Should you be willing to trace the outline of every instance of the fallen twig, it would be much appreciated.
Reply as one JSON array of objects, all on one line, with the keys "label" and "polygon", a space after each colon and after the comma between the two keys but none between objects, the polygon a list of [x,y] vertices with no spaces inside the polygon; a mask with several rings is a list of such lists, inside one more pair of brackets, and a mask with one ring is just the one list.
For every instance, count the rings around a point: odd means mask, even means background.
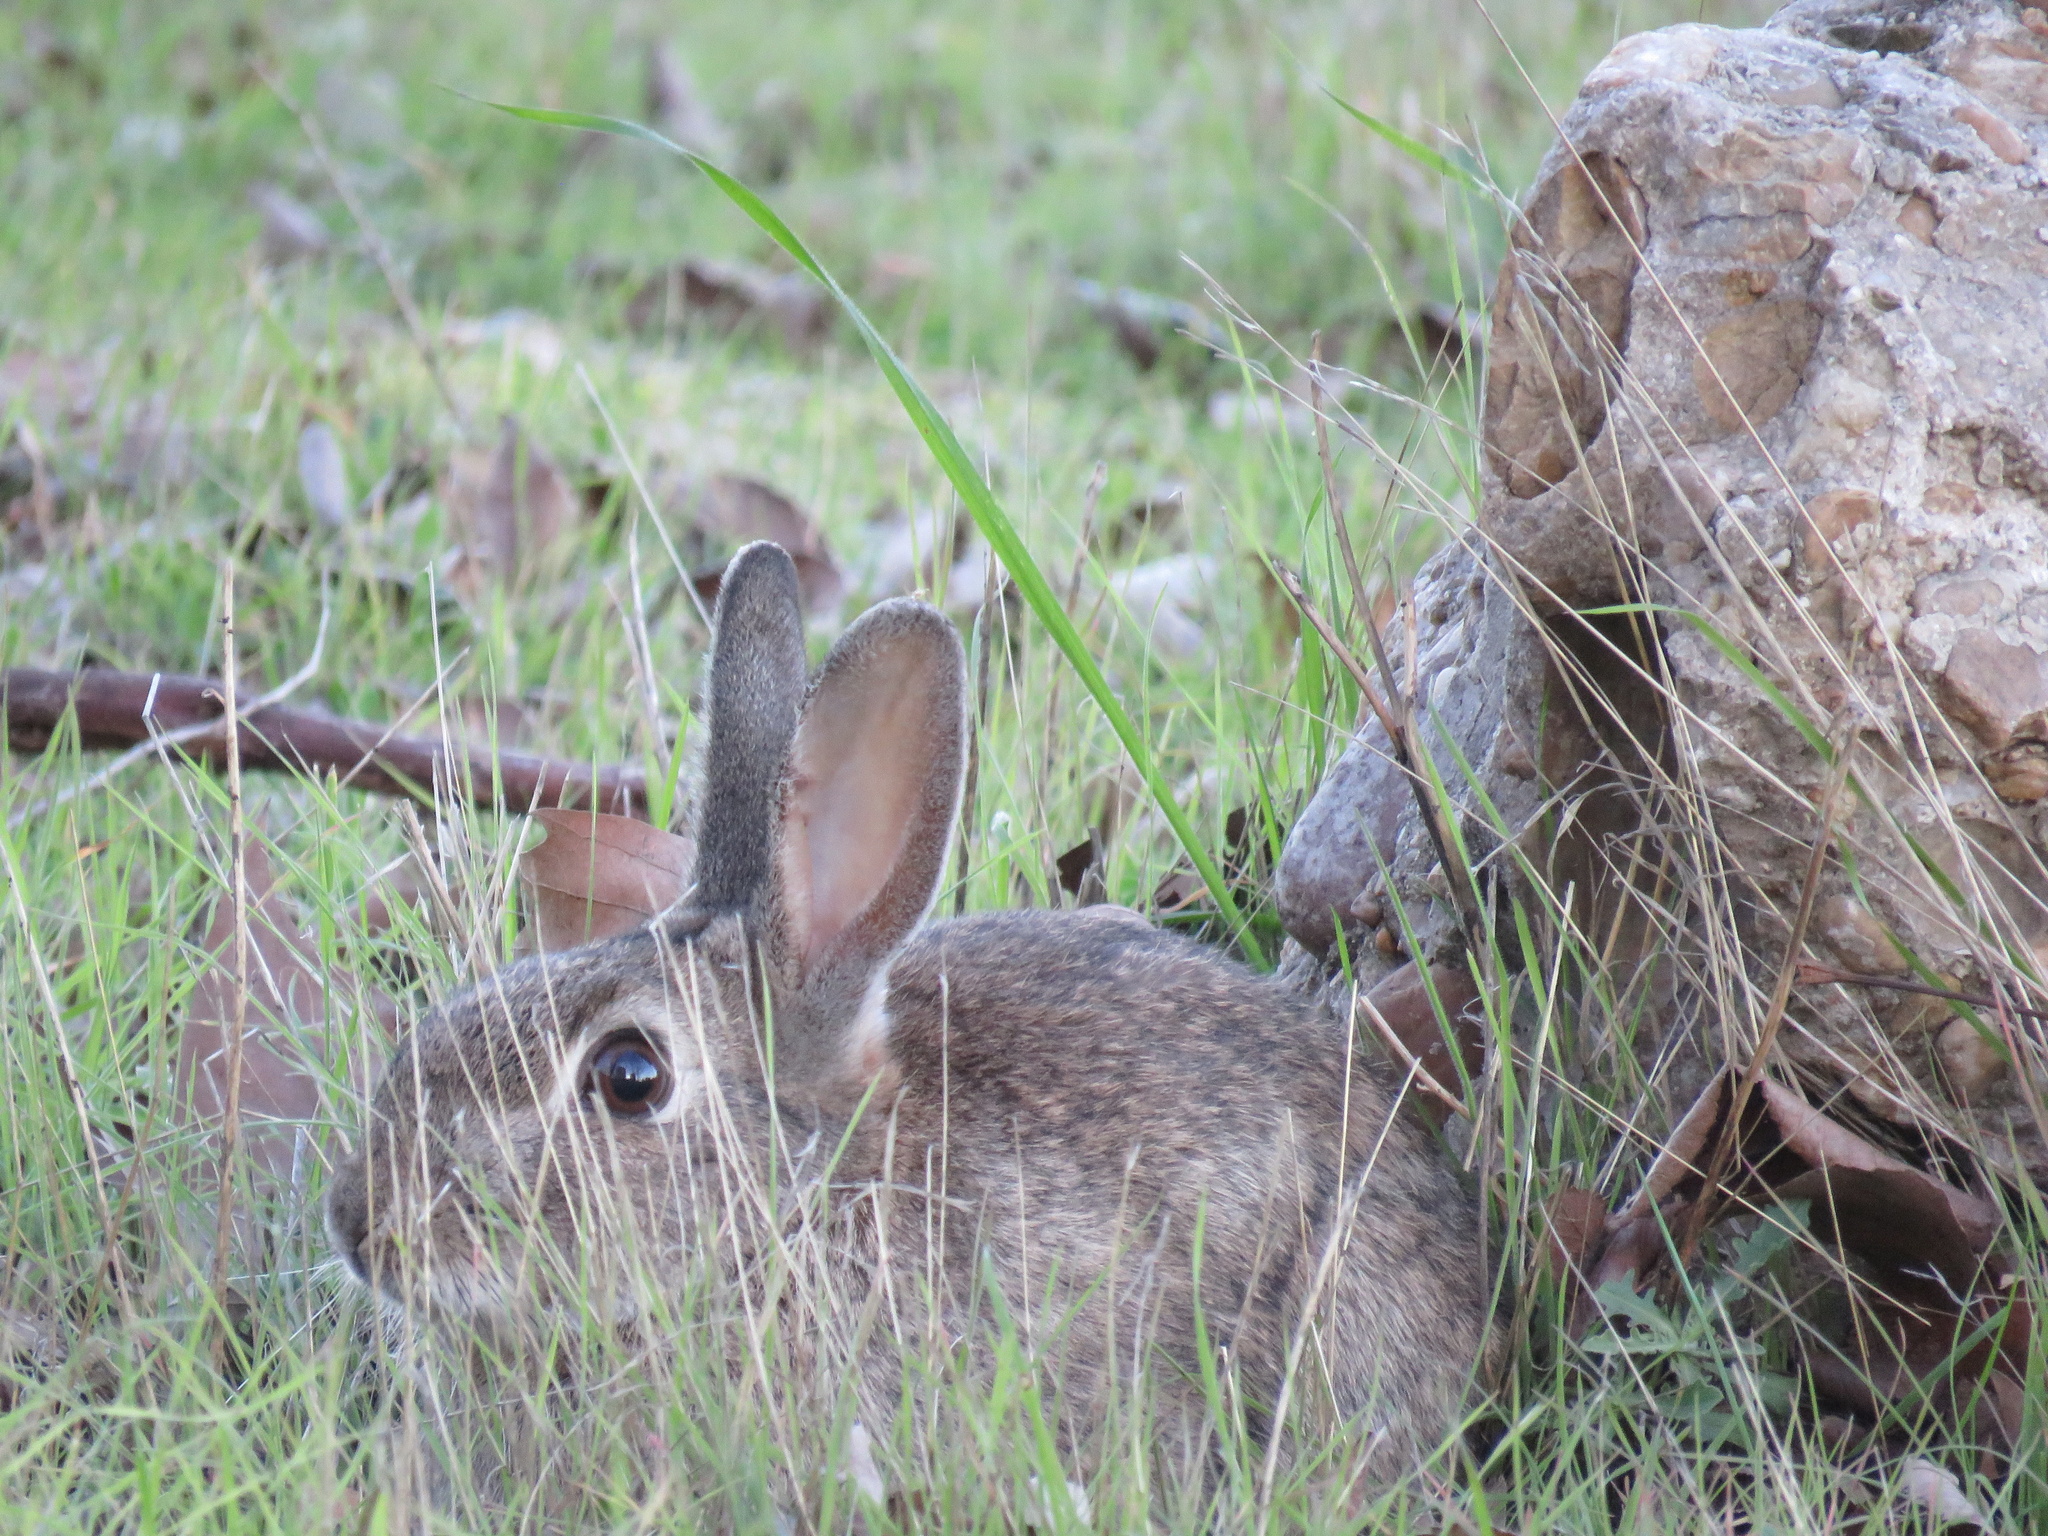
[{"label": "fallen twig", "polygon": [[2020,1007],[1993,997],[1887,976],[1848,971],[1808,959],[1798,962],[1796,981],[1798,985],[1853,985],[1930,997],[1988,1010],[2003,1006],[2009,1013],[2041,1022],[2048,1022],[2048,1011]]},{"label": "fallen twig", "polygon": [[[166,733],[152,714],[152,699],[146,695],[143,711],[144,738],[93,775],[13,814],[7,824],[10,830],[105,785],[134,764],[148,757],[162,755],[167,748],[219,728],[213,720],[203,720]],[[319,672],[331,613],[324,594],[321,619],[312,652],[304,665],[281,684],[253,701],[248,708],[239,712],[245,717],[283,702]],[[161,676],[152,674],[153,687],[162,684]],[[0,675],[0,693],[5,693],[4,675]]]},{"label": "fallen twig", "polygon": [[[239,712],[240,768],[336,775],[358,789],[433,803],[437,788],[482,808],[582,807],[645,819],[647,803],[645,774],[636,769],[585,764],[481,748],[447,749],[437,740],[391,735],[379,725],[269,704]],[[74,673],[16,669],[0,673],[0,702],[4,702],[9,747],[18,752],[41,752],[74,710],[79,745],[91,751],[151,743],[151,725],[198,760],[223,767],[228,753],[219,679],[90,669]]]}]

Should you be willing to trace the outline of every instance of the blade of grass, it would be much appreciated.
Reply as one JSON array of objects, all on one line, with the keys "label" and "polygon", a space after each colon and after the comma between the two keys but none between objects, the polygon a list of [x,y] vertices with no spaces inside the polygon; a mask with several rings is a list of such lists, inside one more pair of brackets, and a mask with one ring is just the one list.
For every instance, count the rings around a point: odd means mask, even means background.
[{"label": "blade of grass", "polygon": [[711,162],[641,124],[607,116],[485,102],[497,111],[532,122],[638,139],[662,147],[694,164],[722,193],[808,273],[825,286],[855,326],[919,434],[1016,585],[1021,596],[1050,635],[1104,715],[1220,911],[1231,916],[1234,937],[1257,969],[1269,968],[1264,952],[1186,813],[1177,803],[1160,767],[1130,714],[1125,710],[1021,536],[943,416],[866,315],[772,208],[749,188]]},{"label": "blade of grass", "polygon": [[1325,88],[1325,93],[1339,107],[1371,131],[1423,167],[1472,191],[1487,195],[1489,190],[1477,177],[1456,162],[1367,113]]}]

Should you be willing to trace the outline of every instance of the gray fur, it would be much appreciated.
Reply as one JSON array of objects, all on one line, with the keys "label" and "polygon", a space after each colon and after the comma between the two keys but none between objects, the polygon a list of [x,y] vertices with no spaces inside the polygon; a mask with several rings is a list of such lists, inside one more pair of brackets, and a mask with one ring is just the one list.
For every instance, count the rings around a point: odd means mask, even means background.
[{"label": "gray fur", "polygon": [[783,761],[796,728],[806,673],[798,578],[792,558],[775,543],[760,541],[745,546],[729,563],[721,581],[714,616],[714,637],[706,689],[708,718],[705,782],[698,809],[694,903],[710,911],[744,907],[766,879],[777,768]]},{"label": "gray fur", "polygon": [[[1072,1313],[1042,1355],[1064,1398],[1063,1438],[1084,1442],[1144,1346],[1163,1413],[1201,1424],[1197,1318],[1234,1365],[1250,1429],[1263,1435],[1303,1320],[1314,1320],[1304,1385],[1373,1430],[1372,1471],[1397,1474],[1455,1429],[1473,1377],[1495,1358],[1475,1210],[1423,1130],[1397,1111],[1398,1086],[1354,1055],[1344,1029],[1300,998],[1215,952],[1118,912],[994,912],[918,927],[942,879],[959,789],[965,666],[949,624],[925,606],[901,601],[872,610],[840,640],[809,696],[780,780],[768,880],[745,911],[684,910],[653,930],[521,964],[436,1012],[397,1054],[374,1099],[371,1133],[330,1185],[329,1227],[348,1266],[402,1304],[422,1299],[400,1231],[425,1232],[427,1263],[460,1270],[493,1203],[569,1253],[590,1240],[587,1211],[613,1198],[657,1252],[696,1242],[695,1193],[719,1209],[721,1177],[764,1177],[770,1148],[841,1147],[829,1204],[863,1263],[904,1267],[890,1307],[920,1291],[930,1256],[939,1316],[902,1327],[972,1338],[987,1264],[1013,1318]],[[720,1083],[733,1138],[612,1116],[586,1095],[551,1120],[552,1063],[565,1046],[648,1017],[667,1020],[674,1052]],[[803,837],[815,846],[894,850],[872,870],[827,872],[837,908],[821,947],[806,930]],[[868,1333],[860,1371],[878,1412],[895,1400],[908,1341],[883,1325]],[[431,1302],[478,1317],[532,1299],[452,1292],[444,1282]],[[891,781],[818,785],[845,763]],[[601,1140],[616,1153],[606,1168],[566,1150]],[[758,1003],[764,987],[773,1017],[773,1083]],[[885,1013],[863,1008],[886,975]]]}]

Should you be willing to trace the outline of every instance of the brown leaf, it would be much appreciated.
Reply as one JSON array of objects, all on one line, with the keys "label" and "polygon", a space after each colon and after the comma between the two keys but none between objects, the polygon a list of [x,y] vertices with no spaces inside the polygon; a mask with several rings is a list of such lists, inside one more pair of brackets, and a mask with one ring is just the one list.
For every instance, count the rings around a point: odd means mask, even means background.
[{"label": "brown leaf", "polygon": [[1598,1252],[1607,1216],[1606,1205],[1596,1191],[1573,1184],[1555,1193],[1546,1201],[1543,1210],[1545,1242],[1540,1262],[1548,1275],[1560,1282],[1585,1270]]},{"label": "brown leaf", "polygon": [[1461,308],[1432,300],[1421,305],[1414,318],[1414,332],[1426,368],[1434,368],[1439,362],[1454,369],[1461,363],[1468,348],[1470,321]]},{"label": "brown leaf", "polygon": [[332,246],[332,236],[324,221],[316,211],[274,183],[256,182],[248,188],[247,198],[262,219],[261,248],[265,263],[276,265],[325,254]]},{"label": "brown leaf", "polygon": [[1207,900],[1207,886],[1197,872],[1183,868],[1171,871],[1158,882],[1152,897],[1151,907],[1155,915],[1170,915],[1186,911]]},{"label": "brown leaf", "polygon": [[[1776,1189],[1814,1168],[1892,1172],[1920,1180],[1939,1191],[1961,1225],[1986,1247],[2001,1224],[2000,1212],[1990,1202],[1931,1177],[1877,1147],[1810,1104],[1798,1093],[1766,1077],[1759,1080],[1746,1108],[1737,1151],[1722,1189],[1731,1197],[1754,1199],[1761,1191]],[[1666,1142],[1635,1198],[1614,1218],[1614,1225],[1648,1215],[1652,1207],[1675,1197],[1688,1200],[1700,1194],[1706,1166],[1730,1109],[1739,1077],[1726,1068],[1705,1089]]]},{"label": "brown leaf", "polygon": [[1993,1254],[1961,1225],[1936,1183],[1921,1173],[1820,1168],[1783,1185],[1779,1198],[1809,1200],[1814,1234],[1862,1261],[1849,1286],[1857,1320],[1842,1343],[1848,1360],[1830,1360],[1835,1369],[1814,1372],[1824,1392],[1874,1415],[1881,1404],[1925,1398],[1946,1418],[1970,1417],[1980,1438],[2012,1449],[2020,1432],[2019,1395],[2032,1328],[2032,1307],[2009,1262]]},{"label": "brown leaf", "polygon": [[[246,1001],[243,1006],[243,1065],[239,1099],[244,1144],[256,1165],[284,1188],[291,1185],[305,1124],[330,1116],[322,1085],[331,1064],[327,1055],[329,984],[339,996],[351,985],[349,977],[324,977],[310,948],[299,935],[294,913],[278,887],[265,849],[252,838],[245,852],[248,924]],[[229,892],[217,900],[202,947],[210,960],[186,1004],[178,1041],[172,1114],[179,1122],[214,1132],[221,1126],[227,1107],[229,1044],[240,988],[236,971],[235,904]],[[363,1085],[384,1042],[371,1039],[342,1063],[350,1079]],[[395,1014],[380,994],[364,989],[365,1011],[389,1029]]]},{"label": "brown leaf", "polygon": [[692,576],[707,605],[714,602],[725,563],[740,546],[763,539],[783,547],[796,566],[801,597],[807,614],[827,613],[844,593],[845,581],[820,528],[791,498],[759,480],[719,473],[696,483],[685,482],[670,487],[663,499],[689,523],[691,548],[700,562],[712,550],[720,551],[716,560],[703,563]]},{"label": "brown leaf", "polygon": [[660,270],[628,299],[624,319],[635,332],[669,334],[691,319],[701,320],[721,330],[732,330],[752,320],[775,326],[793,353],[815,347],[828,333],[833,317],[832,296],[803,273],[777,273],[747,264],[689,257]]},{"label": "brown leaf", "polygon": [[[1984,1439],[2011,1447],[2019,1431],[2018,1393],[2033,1322],[2031,1303],[2008,1261],[1989,1252],[2004,1225],[1998,1205],[1903,1162],[1828,1116],[1791,1089],[1765,1077],[1754,1086],[1720,1190],[1715,1215],[1791,1200],[1808,1201],[1812,1234],[1858,1261],[1845,1273],[1855,1319],[1837,1355],[1817,1346],[1807,1351],[1806,1368],[1823,1395],[1874,1415],[1888,1404],[1924,1397],[1949,1417],[1968,1411]],[[1705,1192],[1705,1172],[1733,1106],[1739,1076],[1726,1068],[1708,1086],[1671,1134],[1634,1199],[1610,1219],[1592,1285],[1633,1272],[1642,1283],[1669,1254],[1662,1229],[1681,1226]]]},{"label": "brown leaf", "polygon": [[533,814],[548,833],[546,841],[520,855],[520,876],[529,894],[533,939],[540,953],[554,952],[631,931],[674,903],[684,891],[696,853],[693,841],[635,819],[585,811],[544,809]]},{"label": "brown leaf", "polygon": [[526,439],[515,419],[508,415],[503,418],[499,443],[489,454],[461,449],[454,455],[442,489],[442,500],[465,553],[464,569],[476,580],[513,581],[533,573],[539,558],[575,523],[578,499],[563,475],[543,451]]},{"label": "brown leaf", "polygon": [[1095,835],[1091,832],[1083,841],[1055,858],[1055,867],[1059,887],[1076,898],[1076,905],[1091,905],[1104,899],[1104,884],[1101,869],[1101,851]]},{"label": "brown leaf", "polygon": [[1117,555],[1142,542],[1155,542],[1171,535],[1180,524],[1187,505],[1187,488],[1177,483],[1167,483],[1131,500],[1120,515],[1109,520],[1101,531],[1101,542],[1110,554]]}]

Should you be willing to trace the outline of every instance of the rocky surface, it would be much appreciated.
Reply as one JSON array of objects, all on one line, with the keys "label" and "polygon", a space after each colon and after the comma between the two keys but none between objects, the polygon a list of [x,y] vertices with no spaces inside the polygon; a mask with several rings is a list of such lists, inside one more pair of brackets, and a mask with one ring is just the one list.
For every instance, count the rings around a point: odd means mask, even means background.
[{"label": "rocky surface", "polygon": [[[2048,112],[2048,16],[2001,0],[1959,0],[1916,8],[1799,0],[1755,31],[1683,25],[1626,39],[1588,76],[1515,226],[1496,292],[1487,374],[1485,494],[1478,527],[1427,565],[1416,584],[1416,694],[1431,707],[1433,750],[1499,891],[1571,884],[1575,915],[1610,967],[1651,1005],[1653,1050],[1683,1024],[1700,1070],[1751,1038],[1784,951],[1830,774],[1817,740],[1849,742],[1852,768],[1805,953],[1864,975],[1937,974],[1975,993],[2048,968]],[[1412,801],[1373,725],[1352,745],[1292,832],[1278,881],[1298,972],[1321,972],[1341,927],[1367,973],[1456,944],[1457,925]],[[1792,1067],[1818,1089],[1841,1084],[1878,1120],[1973,1130],[2048,1164],[2031,1112],[2030,1040],[1990,1037],[1930,999],[1857,986],[1800,988],[1782,1039]],[[1702,997],[1747,997],[1710,1041],[1687,1021]]]}]

